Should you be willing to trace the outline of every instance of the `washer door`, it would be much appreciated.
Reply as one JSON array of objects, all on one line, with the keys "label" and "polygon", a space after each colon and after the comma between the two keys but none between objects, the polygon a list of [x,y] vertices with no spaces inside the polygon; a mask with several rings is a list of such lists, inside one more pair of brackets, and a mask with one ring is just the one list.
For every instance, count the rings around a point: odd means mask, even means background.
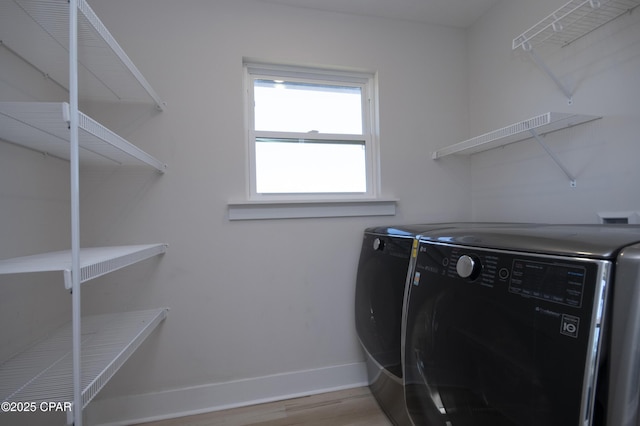
[{"label": "washer door", "polygon": [[[550,426],[583,425],[590,415],[593,396],[592,385],[585,385],[586,369],[595,355],[588,348],[595,335],[590,330],[598,266],[594,264],[552,260],[542,263],[537,259],[501,254],[443,246],[423,244],[420,248],[408,301],[405,331],[405,397],[408,411],[415,425],[442,426]],[[573,281],[582,285],[558,290],[563,294],[571,294],[563,301],[573,303],[577,291],[581,292],[579,306],[548,302],[558,287],[557,282],[578,273],[584,274]],[[485,267],[478,274],[460,278],[455,266],[459,258],[467,253]],[[519,276],[522,265],[533,269]],[[534,282],[537,287],[534,296],[530,291]]]},{"label": "washer door", "polygon": [[359,337],[365,349],[380,365],[398,378],[402,378],[401,355],[401,333],[404,290],[413,239],[365,234],[358,269],[356,287],[356,326]]}]

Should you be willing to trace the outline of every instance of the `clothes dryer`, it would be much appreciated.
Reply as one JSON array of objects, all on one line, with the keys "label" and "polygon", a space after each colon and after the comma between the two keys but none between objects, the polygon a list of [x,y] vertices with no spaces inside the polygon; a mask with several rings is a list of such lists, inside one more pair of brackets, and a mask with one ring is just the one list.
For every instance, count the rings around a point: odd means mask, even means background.
[{"label": "clothes dryer", "polygon": [[403,348],[405,401],[410,420],[415,425],[438,426],[636,426],[639,420],[640,346],[640,227],[603,225],[548,225],[490,228],[479,226],[430,231],[422,235],[412,261],[405,297],[403,324]]},{"label": "clothes dryer", "polygon": [[387,416],[396,426],[411,425],[405,409],[402,379],[401,350],[401,335],[404,291],[413,242],[418,234],[433,228],[433,225],[410,225],[406,226],[374,227],[365,229],[357,272],[355,303],[355,320],[357,333],[365,353],[369,386],[374,396]]}]

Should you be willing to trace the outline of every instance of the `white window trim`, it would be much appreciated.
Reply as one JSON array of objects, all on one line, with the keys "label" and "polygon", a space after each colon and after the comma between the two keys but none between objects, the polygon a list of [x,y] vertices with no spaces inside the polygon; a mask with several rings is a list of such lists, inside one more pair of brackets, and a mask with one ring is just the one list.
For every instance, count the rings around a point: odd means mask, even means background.
[{"label": "white window trim", "polygon": [[[375,97],[377,86],[377,74],[357,71],[312,68],[278,65],[255,61],[245,60],[244,67],[245,98],[246,170],[246,200],[228,203],[228,220],[268,219],[316,217],[333,217],[387,215],[395,215],[397,201],[391,198],[381,198],[380,193],[380,179],[378,129],[378,106]],[[253,108],[248,101],[251,97],[249,91],[253,89],[253,79],[257,77],[273,78],[274,74],[284,77],[295,79],[345,82],[360,85],[363,90],[363,107],[367,113],[364,117],[368,131],[366,135],[367,193],[279,194],[257,194],[255,187],[255,133],[253,129]]]},{"label": "white window trim", "polygon": [[397,200],[393,199],[378,199],[376,200],[351,200],[301,201],[264,202],[256,201],[232,202],[228,204],[228,219],[232,221],[241,220],[282,219],[309,218],[347,217],[366,216],[395,216]]}]

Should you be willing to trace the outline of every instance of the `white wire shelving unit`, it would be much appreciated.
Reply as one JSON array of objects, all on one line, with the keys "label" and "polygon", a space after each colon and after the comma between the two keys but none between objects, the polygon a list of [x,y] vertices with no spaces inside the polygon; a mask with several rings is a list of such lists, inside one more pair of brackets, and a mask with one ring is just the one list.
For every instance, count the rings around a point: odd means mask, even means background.
[{"label": "white wire shelving unit", "polygon": [[598,116],[568,113],[548,112],[481,135],[443,148],[432,153],[432,159],[436,160],[446,156],[457,154],[468,155],[529,139],[534,138],[552,158],[567,176],[571,182],[571,186],[576,186],[576,180],[553,151],[548,146],[540,137],[550,133],[602,118]]},{"label": "white wire shelving unit", "polygon": [[67,423],[81,426],[83,422],[82,410],[145,339],[166,317],[168,308],[128,313],[81,317],[81,283],[166,252],[167,244],[149,244],[125,246],[82,248],[80,244],[79,172],[80,166],[112,165],[149,167],[163,173],[167,166],[78,110],[79,99],[144,103],[163,109],[165,104],[93,11],[84,0],[2,0],[0,4],[0,47],[8,51],[68,92],[68,102],[0,102],[0,139],[70,161],[71,250],[0,260],[0,274],[31,273],[49,271],[62,271],[65,287],[71,291],[72,303],[71,324],[0,365],[0,397],[2,401],[63,402],[72,404],[73,409],[67,416]]},{"label": "white wire shelving unit", "polygon": [[588,34],[609,22],[631,11],[640,5],[640,0],[571,0],[520,35],[512,40],[512,51],[521,48],[530,54],[535,63],[546,72],[568,99],[568,103],[572,104],[572,93],[535,52],[534,48],[545,44],[561,46],[565,46]]}]

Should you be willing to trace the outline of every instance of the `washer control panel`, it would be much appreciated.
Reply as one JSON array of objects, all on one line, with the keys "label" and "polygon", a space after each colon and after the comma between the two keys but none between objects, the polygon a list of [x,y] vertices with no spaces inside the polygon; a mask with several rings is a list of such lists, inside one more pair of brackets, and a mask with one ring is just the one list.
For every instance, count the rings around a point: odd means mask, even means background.
[{"label": "washer control panel", "polygon": [[424,274],[435,274],[456,281],[462,281],[489,288],[499,287],[507,290],[510,294],[552,302],[579,308],[583,305],[583,298],[587,277],[586,264],[568,259],[539,256],[436,244],[421,242],[416,263],[417,278],[425,278]]},{"label": "washer control panel", "polygon": [[542,262],[519,258],[514,258],[512,263],[511,276],[509,283],[509,292],[577,307],[581,307],[586,275],[586,270],[584,266],[551,262]]}]

